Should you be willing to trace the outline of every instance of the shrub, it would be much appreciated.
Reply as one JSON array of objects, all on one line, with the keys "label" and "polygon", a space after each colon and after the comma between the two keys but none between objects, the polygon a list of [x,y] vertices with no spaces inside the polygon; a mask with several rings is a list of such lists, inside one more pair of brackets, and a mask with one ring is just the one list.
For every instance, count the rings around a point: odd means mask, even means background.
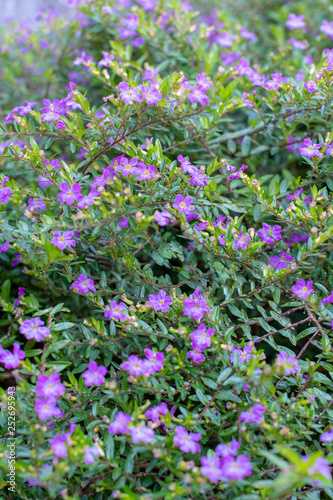
[{"label": "shrub", "polygon": [[[34,32],[9,31],[2,53],[2,108],[5,116],[2,128],[0,201],[2,206],[0,235],[1,293],[0,377],[2,381],[1,482],[5,499],[13,494],[23,498],[222,499],[333,498],[330,465],[333,461],[332,354],[333,303],[332,130],[333,26],[324,2],[320,11],[308,1],[255,13],[244,27],[247,12],[219,11],[205,17],[178,0],[141,0],[103,3],[71,1],[77,12],[70,22],[45,15]],[[16,486],[11,485],[14,463],[9,445],[16,445]]]}]

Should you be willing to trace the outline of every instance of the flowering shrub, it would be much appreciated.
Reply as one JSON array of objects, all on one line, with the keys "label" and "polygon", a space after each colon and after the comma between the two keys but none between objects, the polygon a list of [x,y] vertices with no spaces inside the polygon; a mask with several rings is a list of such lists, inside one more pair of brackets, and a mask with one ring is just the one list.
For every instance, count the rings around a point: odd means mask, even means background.
[{"label": "flowering shrub", "polygon": [[[69,1],[77,11],[71,22],[44,15],[36,31],[7,32],[2,52],[2,105],[0,191],[1,215],[0,244],[1,285],[0,354],[1,401],[1,482],[5,499],[14,493],[21,498],[216,499],[333,498],[331,466],[333,459],[332,373],[333,285],[332,133],[333,21],[324,1],[319,10],[309,2],[290,3],[271,11],[270,25],[263,17],[219,10],[210,16],[199,15],[186,0]],[[7,445],[14,436],[16,445],[16,486],[10,490],[8,475],[12,470]],[[16,412],[6,411],[12,394],[7,387],[16,387]],[[15,427],[8,419],[15,412]]]}]

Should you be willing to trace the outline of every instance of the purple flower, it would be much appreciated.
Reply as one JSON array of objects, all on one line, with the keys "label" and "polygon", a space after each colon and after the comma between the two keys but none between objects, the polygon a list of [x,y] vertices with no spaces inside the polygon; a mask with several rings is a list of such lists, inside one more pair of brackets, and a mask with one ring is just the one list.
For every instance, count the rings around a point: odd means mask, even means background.
[{"label": "purple flower", "polygon": [[314,158],[312,157],[317,156],[320,158],[324,155],[319,151],[320,147],[321,149],[322,143],[316,144],[312,144],[312,140],[309,138],[307,138],[300,144],[299,151],[300,154],[309,158]]},{"label": "purple flower", "polygon": [[264,86],[265,86],[266,89],[271,90],[277,91],[279,88],[279,86],[283,84],[282,74],[278,73],[274,73],[276,74],[271,74],[271,77],[272,79],[266,82]]},{"label": "purple flower", "polygon": [[4,363],[5,369],[13,369],[17,368],[20,364],[21,360],[25,358],[25,354],[23,350],[20,349],[20,345],[18,343],[14,343],[13,346],[13,353],[12,353],[8,350],[3,350],[3,349],[0,343],[0,363]]},{"label": "purple flower", "polygon": [[5,183],[9,181],[9,179],[10,178],[6,177],[0,182],[0,203],[3,204],[7,203],[9,201],[10,193],[11,195],[11,190],[9,187],[5,187]]},{"label": "purple flower", "polygon": [[138,14],[134,14],[128,13],[126,17],[127,18],[122,19],[121,24],[130,30],[136,30],[139,26],[139,18]]},{"label": "purple flower", "polygon": [[54,454],[56,456],[60,458],[67,458],[67,446],[70,446],[70,441],[69,439],[73,432],[76,427],[77,424],[73,423],[70,423],[70,428],[69,432],[62,434],[57,433],[54,438],[49,441]]},{"label": "purple flower", "polygon": [[325,432],[320,436],[320,438],[321,442],[325,443],[332,442],[333,440],[333,429],[329,430],[331,431]]},{"label": "purple flower", "polygon": [[160,415],[166,415],[168,412],[168,408],[165,402],[163,402],[159,405],[153,406],[153,407],[145,411],[145,416],[150,419],[155,423],[156,423],[160,422],[159,417],[160,419]]},{"label": "purple flower", "polygon": [[[332,470],[327,460],[321,457],[318,457],[313,464],[309,467],[308,472],[309,474],[314,475],[318,475],[316,474],[323,476],[326,480],[331,480],[331,470]],[[305,462],[309,460],[308,456],[303,458]]]},{"label": "purple flower", "polygon": [[[87,56],[86,52],[82,51],[80,56],[79,56],[73,61],[73,65],[76,66],[83,65],[83,67],[87,68],[92,61],[93,63],[93,59],[91,56]],[[43,102],[45,101],[44,99]]]},{"label": "purple flower", "polygon": [[268,244],[272,244],[276,241],[278,241],[282,239],[281,230],[282,230],[281,226],[275,225],[274,224],[273,228],[268,224],[267,223],[263,223],[263,227],[257,233],[261,238],[262,240]]},{"label": "purple flower", "polygon": [[210,313],[210,308],[207,303],[207,301],[200,293],[199,289],[196,289],[193,294],[193,298],[184,298],[184,316],[191,316],[193,320],[201,321],[203,318],[205,313]]},{"label": "purple flower", "polygon": [[266,410],[266,407],[258,403],[255,403],[253,407],[246,411],[241,413],[239,417],[239,421],[243,421],[243,420],[248,423],[261,423],[263,415],[263,414]]},{"label": "purple flower", "polygon": [[292,292],[298,297],[302,299],[307,299],[311,293],[313,293],[316,291],[312,288],[313,282],[314,281],[308,281],[306,284],[305,280],[297,280],[296,285],[292,287]]},{"label": "purple flower", "polygon": [[3,252],[7,251],[9,248],[9,241],[8,241],[3,244],[5,245],[0,246],[0,255]]},{"label": "purple flower", "polygon": [[236,456],[240,445],[237,440],[236,441],[235,439],[230,442],[226,444],[221,444],[217,446],[215,452],[218,457],[222,457],[225,458],[231,456]]},{"label": "purple flower", "polygon": [[108,429],[108,432],[114,434],[121,434],[128,433],[129,429],[127,424],[131,421],[131,416],[122,412],[123,411],[119,411],[116,416],[114,422],[111,423]]},{"label": "purple flower", "polygon": [[332,144],[328,146],[325,152],[325,155],[329,155],[333,156],[333,144]]},{"label": "purple flower", "polygon": [[62,182],[60,186],[61,191],[58,195],[58,200],[61,200],[61,204],[73,205],[74,202],[82,199],[82,194],[80,193],[81,189],[81,186],[77,183],[73,184],[73,186],[69,186],[66,182]]},{"label": "purple flower", "polygon": [[103,66],[108,67],[112,64],[111,63],[115,58],[116,57],[112,54],[108,54],[107,52],[102,51],[102,54],[103,58],[98,62],[98,66],[101,67]]},{"label": "purple flower", "polygon": [[158,74],[158,70],[155,68],[147,68],[142,75],[142,79],[145,80],[153,81],[157,78]]},{"label": "purple flower", "polygon": [[236,458],[230,456],[223,461],[222,469],[221,467],[222,476],[232,481],[236,480],[239,481],[243,480],[243,478],[252,474],[252,468],[250,464],[250,459],[244,455],[241,455]]},{"label": "purple flower", "polygon": [[154,375],[157,372],[162,370],[163,368],[163,362],[165,358],[164,354],[160,352],[155,352],[152,350],[146,347],[145,351],[145,355],[147,359],[143,361],[143,366],[144,374]]},{"label": "purple flower", "polygon": [[305,82],[304,87],[304,88],[308,90],[311,93],[316,92],[316,91],[318,87],[316,82],[310,79],[309,79]]},{"label": "purple flower", "polygon": [[65,385],[61,383],[60,373],[55,373],[48,376],[44,375],[37,376],[36,394],[47,399],[51,397],[52,398],[58,398],[64,393],[66,389]]},{"label": "purple flower", "polygon": [[239,168],[237,172],[235,172],[236,168],[228,164],[226,164],[226,170],[229,171],[234,172],[236,173],[232,173],[229,177],[229,180],[231,180],[242,177],[244,170],[248,168],[248,166],[244,164]]},{"label": "purple flower", "polygon": [[177,426],[175,430],[175,434],[173,440],[174,444],[178,446],[183,453],[190,453],[194,454],[196,453],[200,453],[201,449],[200,445],[198,443],[202,437],[201,433],[189,433],[185,428],[181,426]]},{"label": "purple flower", "polygon": [[289,41],[294,48],[302,50],[306,50],[307,46],[308,45],[304,42],[305,41],[297,40],[294,38],[290,38]]},{"label": "purple flower", "polygon": [[44,107],[40,108],[40,111],[44,111],[45,112],[40,115],[42,122],[51,122],[55,120],[59,120],[63,114],[66,114],[66,103],[62,100],[56,99],[51,102],[51,101],[47,99],[43,99],[43,101]]},{"label": "purple flower", "polygon": [[84,274],[80,274],[77,281],[73,282],[73,283],[70,288],[70,289],[74,290],[76,287],[79,294],[84,293],[87,297],[88,295],[88,291],[91,290],[92,292],[96,292],[96,290],[93,279],[87,278]]},{"label": "purple flower", "polygon": [[198,347],[203,348],[209,348],[211,345],[211,338],[214,334],[214,330],[210,328],[209,327],[206,331],[206,326],[205,324],[201,324],[198,328],[191,333],[190,333],[189,337],[191,338],[193,345],[194,348]]},{"label": "purple flower", "polygon": [[290,255],[289,255],[287,251],[282,251],[279,255],[275,256],[272,256],[269,261],[269,264],[274,267],[279,271],[288,268],[289,263],[296,259]]},{"label": "purple flower", "polygon": [[322,32],[326,35],[331,39],[333,39],[333,22],[328,22],[327,20],[323,20],[320,29],[321,33]]},{"label": "purple flower", "polygon": [[209,458],[205,456],[204,456],[200,458],[201,462],[201,467],[200,471],[203,476],[208,478],[210,482],[215,483],[221,480],[222,479],[221,466],[221,460],[219,460],[216,456],[212,456]]},{"label": "purple flower", "polygon": [[241,232],[240,232],[235,240],[235,250],[239,249],[240,248],[243,250],[245,250],[247,246],[251,244],[251,237],[248,235]]},{"label": "purple flower", "polygon": [[101,450],[98,448],[96,444],[90,447],[88,446],[84,447],[84,460],[87,465],[91,464],[95,462],[95,457],[101,456],[102,454]]},{"label": "purple flower", "polygon": [[142,95],[143,95],[144,99],[148,105],[157,105],[158,102],[163,99],[163,94],[153,87],[148,87],[144,85],[142,85],[140,90]]},{"label": "purple flower", "polygon": [[34,198],[29,198],[28,201],[28,210],[32,211],[37,210],[44,210],[46,209],[46,205],[45,204],[41,198],[33,199]]},{"label": "purple flower", "polygon": [[120,365],[123,370],[128,370],[130,375],[138,378],[139,377],[143,374],[144,374],[144,361],[139,358],[135,355],[131,355],[126,362],[124,362]]},{"label": "purple flower", "polygon": [[139,103],[143,101],[143,97],[139,93],[135,87],[133,85],[130,89],[128,83],[122,81],[119,85],[120,95],[119,93],[119,98],[124,101],[126,105],[132,104],[134,102],[139,102]]},{"label": "purple flower", "polygon": [[128,176],[130,174],[136,174],[136,166],[138,163],[138,158],[132,158],[129,160],[125,157],[121,157],[119,160],[117,167],[116,165],[116,170],[121,172],[124,176]]},{"label": "purple flower", "polygon": [[296,198],[300,196],[303,191],[303,188],[300,188],[298,191],[297,189],[293,195],[289,194],[286,195],[286,199],[287,199],[291,201],[295,200]]},{"label": "purple flower", "polygon": [[253,350],[252,346],[248,345],[245,345],[243,349],[243,350],[238,347],[233,346],[231,350],[232,354],[230,355],[230,359],[233,363],[235,357],[234,354],[236,352],[238,353],[239,357],[240,364],[244,364],[244,363],[249,361],[250,359],[254,357],[253,354]]},{"label": "purple flower", "polygon": [[31,112],[33,107],[39,103],[35,102],[24,101],[25,105],[23,106],[14,107],[12,111],[5,117],[4,121],[13,121],[17,117],[14,115],[24,116],[29,113]]},{"label": "purple flower", "polygon": [[286,25],[289,29],[293,30],[296,29],[300,29],[305,27],[304,19],[304,15],[300,15],[298,16],[295,14],[289,14],[288,20],[286,21]]},{"label": "purple flower", "polygon": [[28,339],[34,339],[38,342],[42,341],[44,337],[50,335],[50,329],[44,326],[44,322],[39,317],[35,317],[37,318],[32,318],[24,321],[22,325],[19,328],[20,333],[24,335]]},{"label": "purple flower", "polygon": [[58,248],[58,249],[63,250],[67,248],[71,249],[76,246],[76,243],[73,238],[75,232],[71,231],[65,231],[62,235],[59,231],[54,231],[55,236],[51,241],[52,244]]},{"label": "purple flower", "polygon": [[189,215],[190,213],[191,212],[195,210],[195,206],[191,205],[193,198],[194,197],[188,196],[184,198],[184,196],[180,194],[176,194],[175,199],[175,201],[172,206],[178,210],[179,214],[184,213],[185,215]]},{"label": "purple flower", "polygon": [[201,346],[197,346],[192,350],[187,353],[186,357],[193,360],[194,363],[199,363],[205,361],[205,357],[203,353],[203,349]]},{"label": "purple flower", "polygon": [[333,303],[333,290],[330,295],[329,295],[325,298],[322,300],[322,305],[325,307],[327,303]]},{"label": "purple flower", "polygon": [[138,166],[135,170],[134,174],[138,176],[137,179],[139,181],[145,180],[149,180],[155,177],[156,168],[152,165],[148,165],[148,166],[144,163],[143,162],[139,162]]},{"label": "purple flower", "polygon": [[59,407],[57,407],[57,399],[55,398],[49,398],[46,400],[41,398],[37,398],[35,401],[35,411],[37,414],[40,420],[44,420],[49,419],[53,417],[57,418],[61,415],[61,411]]},{"label": "purple flower", "polygon": [[166,293],[164,290],[160,290],[157,295],[153,295],[153,294],[149,295],[149,305],[156,311],[168,312],[171,304],[172,304],[172,297],[166,295]]},{"label": "purple flower", "polygon": [[107,370],[105,366],[98,366],[96,362],[97,361],[93,361],[89,363],[88,368],[83,374],[82,372],[82,377],[84,380],[87,387],[94,385],[101,386],[99,385],[104,385],[105,377],[104,379],[105,374],[106,376]]},{"label": "purple flower", "polygon": [[292,355],[288,355],[286,352],[282,351],[278,355],[275,361],[275,366],[284,368],[284,374],[286,375],[295,374],[299,372],[300,371],[300,367],[296,358]]},{"label": "purple flower", "polygon": [[161,212],[155,211],[154,214],[154,218],[160,226],[167,226],[172,218],[172,215],[166,210],[165,210]]},{"label": "purple flower", "polygon": [[221,47],[228,48],[232,46],[232,42],[235,36],[227,32],[221,32],[223,33],[218,33],[214,38],[214,42],[221,46]]},{"label": "purple flower", "polygon": [[101,194],[94,190],[91,190],[89,194],[84,196],[83,197],[78,203],[77,205],[79,209],[82,209],[86,207],[87,206],[91,206],[93,205],[96,198]]},{"label": "purple flower", "polygon": [[128,218],[123,218],[125,219],[121,219],[118,224],[121,229],[129,227],[128,226]]},{"label": "purple flower", "polygon": [[248,93],[244,92],[242,95],[242,101],[246,106],[248,109],[252,109],[254,106],[250,100],[248,98],[247,100]]},{"label": "purple flower", "polygon": [[240,33],[241,37],[242,37],[250,41],[252,41],[257,39],[257,37],[254,33],[247,31],[249,30],[245,27],[241,27]]},{"label": "purple flower", "polygon": [[112,320],[112,319],[118,321],[124,321],[127,319],[127,315],[124,311],[126,310],[126,306],[122,301],[118,304],[116,300],[114,300],[110,302],[110,303],[104,310],[104,316],[109,319]]},{"label": "purple flower", "polygon": [[130,432],[133,444],[141,443],[145,443],[149,444],[153,442],[154,440],[155,435],[155,431],[152,429],[148,427],[144,427],[143,425],[139,425],[137,426],[133,426],[130,428]]},{"label": "purple flower", "polygon": [[158,0],[137,0],[137,1],[142,7],[144,11],[154,11],[156,7],[157,3]]}]

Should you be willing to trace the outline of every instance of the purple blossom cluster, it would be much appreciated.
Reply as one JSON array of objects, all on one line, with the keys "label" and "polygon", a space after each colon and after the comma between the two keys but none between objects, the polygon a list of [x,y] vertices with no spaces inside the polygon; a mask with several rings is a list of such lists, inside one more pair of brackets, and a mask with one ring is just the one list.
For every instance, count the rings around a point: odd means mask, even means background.
[{"label": "purple blossom cluster", "polygon": [[145,353],[146,359],[141,359],[135,355],[130,355],[127,361],[121,364],[121,368],[124,370],[128,370],[130,375],[138,378],[142,375],[148,377],[155,374],[163,369],[163,364],[165,357],[162,352],[156,352],[149,348],[145,348]]},{"label": "purple blossom cluster", "polygon": [[187,358],[191,358],[194,363],[199,363],[205,361],[205,357],[203,353],[203,349],[211,347],[211,338],[214,334],[214,330],[210,328],[206,328],[206,324],[201,324],[197,329],[192,332],[189,336],[192,342],[192,350],[187,353]]},{"label": "purple blossom cluster", "polygon": [[246,477],[252,475],[252,469],[249,458],[244,455],[237,455],[240,444],[237,440],[233,440],[226,444],[221,444],[216,447],[215,454],[209,457],[205,456],[201,457],[201,473],[203,476],[208,478],[211,483],[216,483],[220,481],[228,482],[229,481],[241,481]]},{"label": "purple blossom cluster", "polygon": [[46,375],[41,375],[37,377],[36,394],[38,397],[35,401],[35,410],[40,420],[48,420],[53,417],[58,418],[62,413],[61,409],[57,406],[57,399],[63,395],[66,389],[60,380],[60,374],[55,373],[48,376]]}]

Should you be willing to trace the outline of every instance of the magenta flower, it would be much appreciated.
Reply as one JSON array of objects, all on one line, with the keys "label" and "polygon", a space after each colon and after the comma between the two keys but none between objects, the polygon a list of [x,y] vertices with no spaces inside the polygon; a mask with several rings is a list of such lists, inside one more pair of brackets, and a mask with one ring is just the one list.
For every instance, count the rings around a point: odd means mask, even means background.
[{"label": "magenta flower", "polygon": [[130,174],[134,174],[135,176],[137,168],[136,167],[138,163],[138,158],[131,158],[129,161],[127,157],[123,157],[119,160],[119,164],[116,167],[116,171],[117,171],[121,172],[124,176],[128,176]]},{"label": "magenta flower", "polygon": [[189,453],[189,452],[193,454],[201,452],[201,448],[198,442],[202,437],[201,433],[189,433],[185,428],[181,426],[177,426],[175,430],[175,434],[173,440],[174,444],[179,447],[181,451],[185,453]]},{"label": "magenta flower", "polygon": [[163,362],[165,358],[164,354],[160,352],[155,352],[152,350],[146,347],[145,351],[145,355],[147,359],[143,361],[143,366],[144,374],[154,375],[157,372],[162,370],[163,368]]},{"label": "magenta flower", "polygon": [[153,87],[148,87],[144,85],[142,85],[140,90],[142,95],[143,95],[144,99],[148,105],[157,105],[157,103],[163,99],[163,94]]},{"label": "magenta flower", "polygon": [[311,159],[315,156],[317,156],[320,158],[324,155],[319,151],[320,147],[321,149],[322,143],[316,144],[312,144],[312,140],[309,138],[307,138],[300,144],[299,151],[300,154],[307,157]]},{"label": "magenta flower", "polygon": [[243,250],[245,250],[247,246],[251,244],[251,237],[248,235],[241,232],[240,232],[235,240],[235,250],[239,249],[240,248]]},{"label": "magenta flower", "polygon": [[320,31],[326,35],[331,39],[333,39],[333,22],[328,22],[327,20],[323,20],[320,29]]},{"label": "magenta flower", "polygon": [[239,168],[237,172],[236,171],[235,173],[236,168],[228,164],[226,164],[226,170],[228,171],[235,172],[229,175],[229,180],[231,180],[242,177],[244,170],[248,168],[248,166],[244,164]]},{"label": "magenta flower", "polygon": [[242,101],[246,106],[249,109],[251,109],[255,106],[254,105],[248,98],[247,100],[248,93],[244,92],[242,95]]},{"label": "magenta flower", "polygon": [[119,226],[119,228],[124,229],[122,228],[127,228],[129,223],[128,220],[128,218],[123,218],[125,219],[121,219],[118,224]]},{"label": "magenta flower", "polygon": [[285,370],[282,372],[286,375],[295,374],[299,372],[300,371],[300,367],[297,360],[294,355],[288,355],[285,351],[280,351],[275,361],[275,366],[277,367],[281,367]]},{"label": "magenta flower", "polygon": [[305,280],[297,280],[296,285],[292,287],[292,292],[298,297],[302,299],[307,299],[311,293],[313,293],[316,291],[312,288],[313,282],[314,281],[308,281],[306,284]]},{"label": "magenta flower", "polygon": [[209,327],[206,331],[206,326],[205,324],[201,324],[198,328],[191,333],[190,333],[189,337],[191,338],[193,345],[194,348],[200,347],[201,348],[209,348],[211,345],[211,338],[214,334],[214,330],[210,328]]},{"label": "magenta flower", "polygon": [[135,170],[134,174],[138,176],[137,179],[139,181],[145,180],[149,180],[155,177],[156,169],[153,165],[148,165],[148,166],[144,163],[143,162],[139,162],[138,166]]},{"label": "magenta flower", "polygon": [[133,102],[137,102],[140,103],[143,101],[143,97],[134,86],[130,87],[130,89],[128,83],[122,81],[119,85],[120,95],[119,93],[119,97],[122,101],[123,100],[126,105],[133,104]]},{"label": "magenta flower", "polygon": [[82,377],[84,380],[87,387],[94,385],[101,386],[99,385],[104,385],[105,380],[104,376],[106,375],[107,371],[106,367],[104,366],[98,366],[96,362],[97,361],[93,361],[89,363],[88,368],[83,374],[82,372]]},{"label": "magenta flower", "polygon": [[34,198],[29,198],[28,201],[28,210],[32,211],[37,210],[44,210],[46,209],[46,205],[45,204],[41,198],[33,199]]},{"label": "magenta flower", "polygon": [[138,2],[142,7],[144,11],[154,11],[156,7],[157,3],[158,0],[137,0],[137,4]]},{"label": "magenta flower", "polygon": [[309,79],[305,82],[304,87],[304,88],[308,90],[311,93],[316,92],[317,88],[318,88],[317,83],[310,79]]},{"label": "magenta flower", "polygon": [[76,183],[71,186],[70,186],[65,182],[64,182],[60,184],[60,187],[61,191],[58,195],[58,200],[61,200],[61,204],[73,205],[74,202],[82,199],[82,194],[80,193],[81,189],[81,186],[77,183]]},{"label": "magenta flower", "polygon": [[11,195],[11,190],[9,187],[5,187],[6,182],[10,181],[8,177],[5,177],[0,183],[0,203],[3,204],[7,203],[9,201],[10,193]]},{"label": "magenta flower", "polygon": [[179,214],[184,213],[185,215],[189,215],[190,213],[191,212],[195,210],[195,206],[191,205],[193,198],[194,197],[188,196],[184,198],[184,196],[180,194],[176,194],[175,199],[175,201],[172,206],[178,210]]},{"label": "magenta flower", "polygon": [[196,289],[193,294],[193,298],[189,297],[184,299],[184,316],[190,316],[197,321],[201,321],[203,318],[205,313],[210,313],[210,308],[207,303],[207,300],[200,294],[200,290]]},{"label": "magenta flower", "polygon": [[144,366],[144,361],[136,356],[137,355],[131,355],[126,362],[124,362],[120,365],[123,370],[128,370],[130,375],[135,377],[137,378],[141,376],[141,375],[145,373]]},{"label": "magenta flower", "polygon": [[320,438],[321,442],[325,443],[332,442],[333,440],[333,429],[329,430],[331,431],[325,432],[320,436]]},{"label": "magenta flower", "polygon": [[110,302],[110,303],[104,310],[104,315],[105,317],[111,319],[109,320],[121,321],[125,321],[127,318],[127,314],[123,311],[126,311],[126,307],[124,303],[122,301],[118,304],[116,300],[114,300]]},{"label": "magenta flower", "polygon": [[172,303],[172,297],[166,295],[166,293],[164,290],[160,290],[157,295],[153,295],[153,294],[149,295],[149,305],[156,311],[161,311],[165,313],[169,311],[170,306]]},{"label": "magenta flower", "polygon": [[160,226],[167,226],[172,218],[172,215],[166,210],[165,210],[161,212],[155,211],[154,214],[154,218]]},{"label": "magenta flower", "polygon": [[243,421],[243,420],[248,423],[261,423],[263,419],[263,413],[268,409],[264,406],[258,403],[255,403],[253,407],[246,411],[245,412],[241,412],[239,419],[239,421]]},{"label": "magenta flower", "polygon": [[269,261],[269,264],[273,267],[277,268],[278,271],[282,270],[289,267],[289,264],[295,260],[295,258],[290,255],[289,255],[287,251],[282,251],[279,255],[275,256],[272,256]]},{"label": "magenta flower", "polygon": [[111,423],[108,429],[108,432],[114,434],[124,434],[129,432],[129,428],[127,424],[131,421],[131,416],[122,412],[123,411],[119,411],[116,416],[114,422]]},{"label": "magenta flower", "polygon": [[153,407],[145,411],[145,416],[150,419],[155,423],[159,423],[160,422],[159,417],[160,419],[160,415],[166,415],[168,412],[168,408],[165,402],[163,402],[159,405],[153,406]]},{"label": "magenta flower", "polygon": [[71,249],[76,246],[76,243],[74,239],[73,240],[74,232],[72,231],[65,231],[62,235],[59,231],[54,231],[54,233],[55,237],[51,240],[51,243],[59,249],[63,251],[66,247],[67,248]]},{"label": "magenta flower", "polygon": [[230,356],[230,360],[234,362],[234,353],[237,352],[239,356],[239,358],[240,364],[244,364],[244,362],[248,362],[253,357],[253,349],[250,345],[245,345],[243,349],[243,350],[237,347],[233,346],[231,350],[232,354]]},{"label": "magenta flower", "polygon": [[15,117],[15,115],[24,116],[30,113],[31,112],[33,107],[38,104],[38,102],[34,102],[24,101],[25,105],[23,106],[14,107],[12,111],[4,118],[4,121],[14,121]]},{"label": "magenta flower", "polygon": [[102,455],[102,451],[100,450],[96,444],[90,447],[88,446],[84,447],[84,459],[86,466],[95,462],[95,457],[98,457]]},{"label": "magenta flower", "polygon": [[77,205],[79,209],[82,209],[88,206],[92,206],[93,205],[95,200],[100,194],[100,193],[94,190],[91,190],[89,194],[88,192],[88,195],[83,196],[83,198],[79,201]]},{"label": "magenta flower", "polygon": [[294,38],[290,38],[289,41],[294,48],[302,50],[306,50],[307,49],[307,45],[304,41],[298,40],[297,40]]},{"label": "magenta flower", "polygon": [[230,456],[224,460],[221,470],[223,477],[233,481],[235,480],[240,481],[244,479],[244,477],[248,476],[252,474],[252,468],[250,464],[250,459],[244,455],[241,455],[236,458]]},{"label": "magenta flower", "polygon": [[215,483],[221,480],[222,479],[221,466],[221,460],[216,457],[217,456],[212,456],[209,458],[205,456],[204,456],[200,458],[201,462],[201,466],[200,471],[203,476],[208,478],[210,482]]},{"label": "magenta flower", "polygon": [[141,443],[145,443],[149,444],[153,442],[154,440],[155,435],[155,431],[152,429],[148,427],[144,427],[143,425],[139,425],[137,426],[133,426],[130,428],[130,432],[133,444]]},{"label": "magenta flower", "polygon": [[226,458],[227,457],[232,456],[236,456],[238,452],[240,445],[237,440],[236,441],[235,439],[230,442],[226,444],[221,444],[217,446],[215,452],[218,457]]},{"label": "magenta flower", "polygon": [[186,357],[193,360],[194,363],[199,363],[205,361],[205,357],[203,353],[203,349],[201,346],[197,346],[192,350],[187,353]]},{"label": "magenta flower", "polygon": [[275,225],[274,224],[273,228],[268,224],[267,223],[263,223],[263,227],[257,232],[261,239],[268,244],[272,244],[276,241],[278,241],[282,239],[281,230],[282,230],[281,226]]},{"label": "magenta flower", "polygon": [[74,290],[76,287],[79,294],[84,293],[87,297],[88,295],[88,291],[96,292],[96,290],[93,279],[87,278],[84,274],[80,274],[77,281],[73,282],[73,283],[70,288],[70,289]]},{"label": "magenta flower", "polygon": [[325,307],[327,303],[333,303],[333,290],[327,297],[322,300],[322,305]]},{"label": "magenta flower", "polygon": [[37,379],[36,394],[47,399],[50,398],[58,398],[64,393],[66,389],[65,385],[61,383],[60,373],[54,373],[49,376],[43,375],[38,376]]},{"label": "magenta flower", "polygon": [[34,339],[38,342],[42,341],[44,337],[50,335],[50,329],[44,326],[44,322],[38,317],[26,320],[25,320],[19,328],[20,333],[24,335],[28,339]]},{"label": "magenta flower", "polygon": [[49,419],[53,417],[57,418],[61,415],[61,411],[59,407],[57,407],[57,399],[55,398],[49,398],[46,400],[41,398],[37,398],[35,401],[35,411],[37,414],[40,420],[44,420]]},{"label": "magenta flower", "polygon": [[272,74],[271,77],[272,79],[267,81],[264,86],[265,86],[266,89],[271,90],[277,91],[279,88],[283,83],[282,74],[278,73],[274,73],[276,74]]},{"label": "magenta flower", "polygon": [[291,201],[295,200],[296,198],[300,196],[303,191],[303,188],[299,188],[301,189],[296,190],[293,195],[289,194],[286,195],[286,199],[290,200]]},{"label": "magenta flower", "polygon": [[77,425],[78,424],[72,423],[70,423],[70,428],[69,432],[62,434],[57,433],[54,438],[49,441],[54,454],[56,456],[60,458],[67,458],[67,447],[71,445],[70,437],[74,431]]},{"label": "magenta flower", "polygon": [[304,19],[304,15],[289,14],[288,20],[286,21],[286,25],[289,29],[293,30],[296,29],[300,29],[305,27]]},{"label": "magenta flower", "polygon": [[[331,472],[332,468],[329,465],[328,461],[322,457],[318,457],[313,464],[309,467],[308,472],[309,474],[314,475],[318,475],[316,474],[323,476],[326,480],[331,480]],[[302,457],[305,462],[309,461],[309,457]],[[318,481],[314,481],[315,484]]]},{"label": "magenta flower", "polygon": [[0,363],[4,363],[5,369],[13,369],[17,368],[20,364],[21,360],[25,358],[25,354],[23,350],[20,349],[20,345],[18,343],[14,343],[13,346],[13,353],[12,353],[8,350],[3,350],[3,349],[0,343]]},{"label": "magenta flower", "polygon": [[194,103],[198,102],[202,105],[204,106],[207,104],[208,100],[208,96],[206,94],[206,90],[208,90],[200,85],[196,86],[198,87],[192,87],[191,85],[191,90],[187,95],[188,100],[193,104]]},{"label": "magenta flower", "polygon": [[7,251],[9,248],[9,241],[8,241],[3,244],[5,245],[0,246],[0,255],[3,252]]}]

